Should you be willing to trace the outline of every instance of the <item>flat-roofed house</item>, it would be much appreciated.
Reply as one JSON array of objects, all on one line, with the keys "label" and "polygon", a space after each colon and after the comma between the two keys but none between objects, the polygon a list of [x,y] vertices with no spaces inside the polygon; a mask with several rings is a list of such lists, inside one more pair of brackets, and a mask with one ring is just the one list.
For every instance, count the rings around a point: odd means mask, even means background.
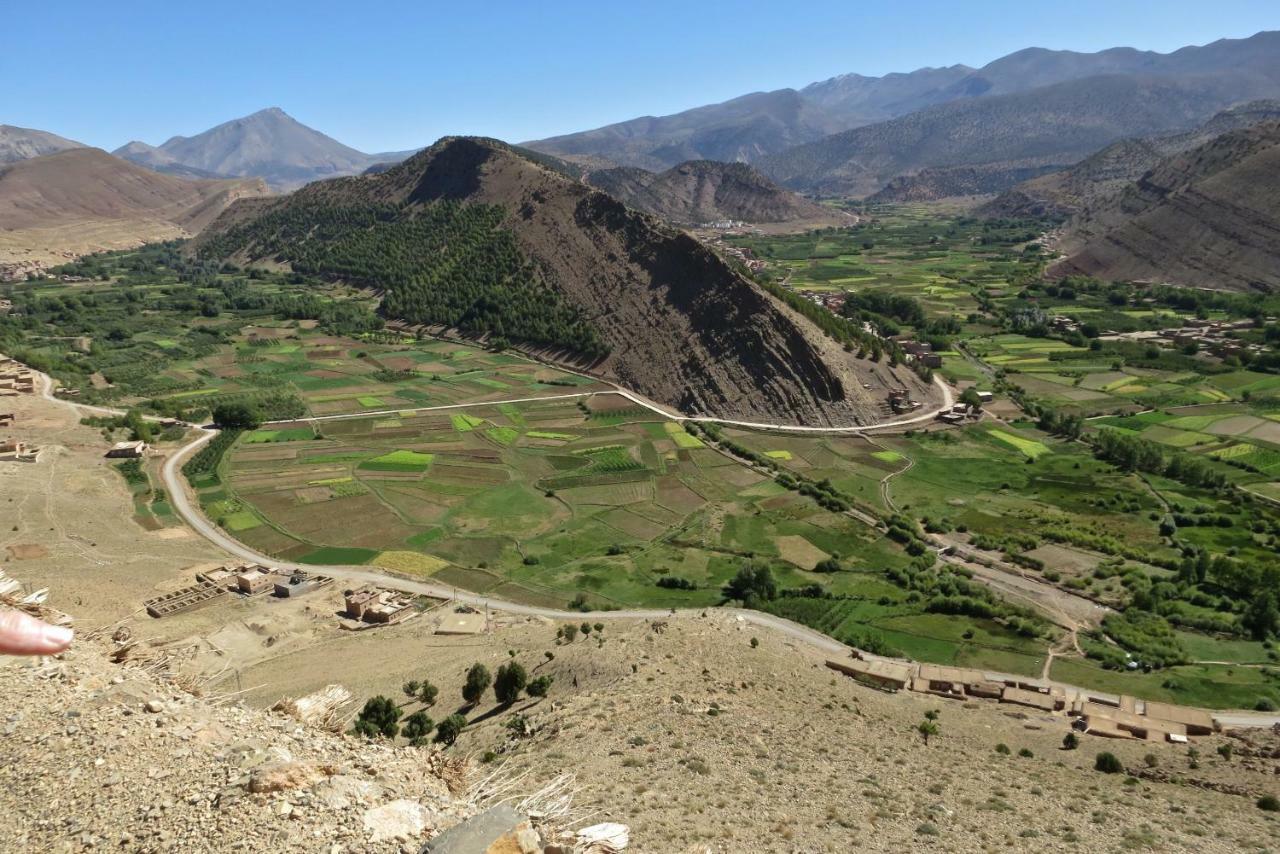
[{"label": "flat-roofed house", "polygon": [[148,448],[146,441],[127,441],[117,443],[105,454],[109,458],[140,458],[144,456]]},{"label": "flat-roofed house", "polygon": [[1054,711],[1057,707],[1058,701],[1056,697],[1050,694],[1013,687],[1006,687],[999,698],[1002,703],[1011,703],[1030,707],[1045,711]]},{"label": "flat-roofed house", "polygon": [[1214,732],[1216,728],[1212,715],[1208,711],[1181,706],[1156,702],[1146,702],[1144,715],[1148,718],[1182,725],[1185,729],[1187,735],[1208,735]]},{"label": "flat-roofed house", "polygon": [[253,565],[236,574],[235,579],[235,586],[239,592],[249,595],[255,595],[272,590],[275,583],[281,579],[277,574],[268,568],[257,565]]},{"label": "flat-roofed house", "polygon": [[906,687],[911,678],[911,669],[909,665],[890,661],[854,659],[846,662],[829,660],[825,664],[830,668],[850,676],[863,683],[885,690],[897,691]]},{"label": "flat-roofed house", "polygon": [[929,664],[920,664],[916,681],[923,684],[922,690],[942,696],[956,698],[962,698],[968,694],[979,696],[999,696],[1001,688],[997,687],[994,694],[984,693],[983,685],[988,684],[984,673],[977,670]]},{"label": "flat-roofed house", "polygon": [[1118,728],[1129,732],[1135,737],[1151,741],[1167,741],[1169,735],[1185,736],[1187,733],[1185,725],[1179,723],[1127,712],[1120,709],[1087,702],[1084,706],[1082,716],[1092,731],[1095,719],[1099,718],[1111,721]]}]

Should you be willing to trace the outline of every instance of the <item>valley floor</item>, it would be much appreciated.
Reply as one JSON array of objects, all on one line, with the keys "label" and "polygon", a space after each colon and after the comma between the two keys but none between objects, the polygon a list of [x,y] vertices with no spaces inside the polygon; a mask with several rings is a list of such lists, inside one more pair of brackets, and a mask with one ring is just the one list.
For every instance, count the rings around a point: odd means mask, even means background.
[{"label": "valley floor", "polygon": [[[0,505],[0,531],[10,551],[9,572],[31,586],[50,586],[52,604],[76,615],[80,632],[124,626],[206,675],[214,692],[237,691],[253,707],[339,681],[360,698],[378,694],[399,698],[403,681],[428,678],[440,687],[440,701],[428,711],[438,719],[454,710],[466,668],[478,660],[493,668],[513,655],[531,671],[556,677],[548,699],[496,708],[489,696],[474,710],[457,752],[530,771],[529,786],[566,771],[575,775],[579,801],[597,816],[630,823],[635,851],[794,851],[899,850],[929,845],[940,850],[1140,850],[1233,851],[1266,849],[1277,832],[1275,819],[1252,802],[1274,789],[1280,748],[1276,735],[1257,730],[1200,740],[1193,755],[1183,746],[1085,739],[1077,751],[1060,751],[1066,719],[911,694],[885,695],[829,671],[819,651],[716,610],[608,622],[602,630],[568,643],[556,641],[557,621],[519,615],[492,619],[485,634],[457,637],[434,635],[433,614],[372,632],[344,632],[337,627],[338,591],[295,600],[245,599],[158,621],[138,612],[140,600],[185,583],[181,567],[219,555],[201,540],[138,528],[124,481],[106,466],[96,430],[78,425],[70,409],[35,397],[12,398],[20,419],[16,433],[46,445],[41,462],[3,470],[6,501]],[[83,845],[73,830],[30,823],[10,812],[16,835],[77,850]],[[23,716],[23,741],[52,735],[53,717],[32,711]],[[129,782],[156,801],[176,797],[165,775]],[[1117,753],[1130,775],[1102,775],[1093,770],[1094,755],[1104,749]],[[939,732],[926,746],[915,728],[930,709],[939,709]],[[27,695],[28,671],[5,671],[10,694]],[[284,834],[261,850],[296,850],[301,843]],[[505,725],[517,714],[528,719],[521,738]],[[1235,749],[1225,758],[1215,748],[1229,744]]]}]

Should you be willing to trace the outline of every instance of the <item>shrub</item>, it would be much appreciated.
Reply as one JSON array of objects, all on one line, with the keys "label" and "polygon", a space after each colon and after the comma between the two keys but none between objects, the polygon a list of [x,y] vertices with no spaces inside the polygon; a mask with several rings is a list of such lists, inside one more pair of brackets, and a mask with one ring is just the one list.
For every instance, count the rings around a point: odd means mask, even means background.
[{"label": "shrub", "polygon": [[1078,748],[1079,743],[1079,739],[1075,732],[1070,732],[1065,735],[1063,741],[1063,748],[1066,750],[1074,750]]},{"label": "shrub", "polygon": [[510,705],[517,700],[521,691],[525,689],[527,682],[527,674],[523,666],[516,662],[512,661],[498,668],[493,684],[495,696],[500,704]]},{"label": "shrub", "polygon": [[395,739],[399,732],[400,709],[387,697],[379,695],[369,699],[361,710],[351,732],[368,737],[382,736]]},{"label": "shrub", "polygon": [[995,747],[995,752],[1002,755],[1009,755],[1011,751],[1007,745],[1003,743],[998,743]]},{"label": "shrub", "polygon": [[1280,800],[1270,794],[1259,798],[1256,802],[1256,805],[1259,809],[1270,812],[1280,812]]},{"label": "shrub", "polygon": [[492,679],[489,670],[482,664],[478,663],[469,668],[462,691],[463,698],[469,705],[475,705],[480,699],[491,683]]},{"label": "shrub", "polygon": [[1109,752],[1103,752],[1098,754],[1095,760],[1095,770],[1104,773],[1110,774],[1121,773],[1124,771],[1124,767],[1120,760],[1113,754]]},{"label": "shrub", "polygon": [[1023,747],[1018,752],[1018,756],[1025,758],[1032,758],[1034,754],[1030,749]]},{"label": "shrub", "polygon": [[448,745],[453,745],[467,724],[466,718],[460,714],[453,714],[441,721],[436,728],[436,741]]},{"label": "shrub", "polygon": [[529,682],[525,689],[528,694],[533,697],[545,697],[547,694],[551,685],[554,681],[554,677],[547,675],[542,675]]},{"label": "shrub", "polygon": [[429,681],[424,680],[420,685],[418,691],[418,697],[423,704],[427,706],[432,706],[436,701],[439,689]]},{"label": "shrub", "polygon": [[435,725],[431,718],[423,711],[419,711],[412,714],[406,719],[403,733],[412,745],[419,746],[425,743],[429,734]]}]

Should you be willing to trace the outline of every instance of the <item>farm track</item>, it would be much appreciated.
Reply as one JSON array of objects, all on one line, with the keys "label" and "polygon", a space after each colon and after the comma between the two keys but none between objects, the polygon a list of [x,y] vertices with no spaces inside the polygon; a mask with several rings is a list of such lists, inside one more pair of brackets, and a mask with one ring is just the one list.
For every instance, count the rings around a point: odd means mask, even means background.
[{"label": "farm track", "polygon": [[[282,562],[259,553],[229,536],[208,520],[192,502],[188,486],[181,474],[181,464],[219,434],[216,430],[201,428],[203,433],[168,457],[162,468],[161,479],[168,492],[174,512],[196,532],[212,544],[241,559],[291,570],[299,569],[357,582],[373,584],[493,611],[556,620],[578,620],[588,617],[602,621],[642,619],[658,620],[681,613],[700,614],[705,608],[683,609],[629,609],[609,611],[572,611],[528,605],[464,591],[452,587],[409,579],[384,571],[377,571],[362,567],[309,565]],[[806,644],[819,652],[844,658],[857,655],[867,658],[881,658],[857,650],[809,627],[762,612],[737,608],[720,608],[741,622],[778,633],[793,641]],[[1280,726],[1280,716],[1241,711],[1213,714],[1224,726],[1265,727]],[[46,374],[35,372],[41,378],[41,397],[55,404],[108,415],[124,415],[122,410],[82,404],[53,395],[53,382]],[[842,431],[859,432],[865,428],[790,428],[818,432]],[[667,413],[620,389],[623,395],[645,407],[670,417]],[[1061,687],[1069,691],[1084,691],[1079,686],[1045,680],[1046,684]],[[993,677],[1025,680],[1026,676],[989,671]],[[952,397],[949,387],[937,380],[944,390],[945,408],[950,408]],[[933,412],[891,425],[898,426],[933,417]],[[498,405],[504,401],[490,401],[480,405]],[[1103,692],[1089,691],[1096,696],[1110,696]],[[146,416],[150,420],[162,420],[154,416]]]}]

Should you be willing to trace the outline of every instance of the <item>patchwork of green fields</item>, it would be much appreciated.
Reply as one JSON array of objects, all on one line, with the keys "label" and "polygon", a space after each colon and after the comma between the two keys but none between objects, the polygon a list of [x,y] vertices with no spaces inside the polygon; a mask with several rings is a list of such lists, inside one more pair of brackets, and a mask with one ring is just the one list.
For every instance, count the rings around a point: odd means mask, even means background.
[{"label": "patchwork of green fields", "polygon": [[[283,425],[268,437],[247,434],[224,462],[220,480],[205,487],[204,501],[232,496],[247,509],[219,516],[253,545],[280,556],[318,562],[333,549],[368,549],[371,553],[415,551],[448,563],[436,577],[491,589],[500,583],[563,603],[581,590],[599,604],[712,604],[720,599],[720,587],[747,554],[778,557],[785,581],[800,583],[813,567],[785,564],[778,538],[800,538],[819,554],[838,552],[881,569],[906,560],[898,548],[858,522],[827,512],[707,447],[677,424],[649,415],[589,417],[572,400],[473,408],[461,412],[402,414],[394,428],[381,427],[377,418],[317,422],[318,437],[286,442],[295,428]],[[694,590],[661,589],[655,582],[665,575],[677,575],[695,586]],[[268,521],[261,527],[246,526],[246,513]],[[363,553],[351,553],[343,560],[354,563]]]},{"label": "patchwork of green fields", "polygon": [[1092,422],[1097,428],[1123,431],[1168,446],[1230,464],[1230,479],[1238,485],[1270,498],[1280,484],[1280,427],[1271,416],[1276,413],[1243,404],[1207,404],[1199,406],[1152,411],[1122,417],[1118,416],[1101,418]]}]

